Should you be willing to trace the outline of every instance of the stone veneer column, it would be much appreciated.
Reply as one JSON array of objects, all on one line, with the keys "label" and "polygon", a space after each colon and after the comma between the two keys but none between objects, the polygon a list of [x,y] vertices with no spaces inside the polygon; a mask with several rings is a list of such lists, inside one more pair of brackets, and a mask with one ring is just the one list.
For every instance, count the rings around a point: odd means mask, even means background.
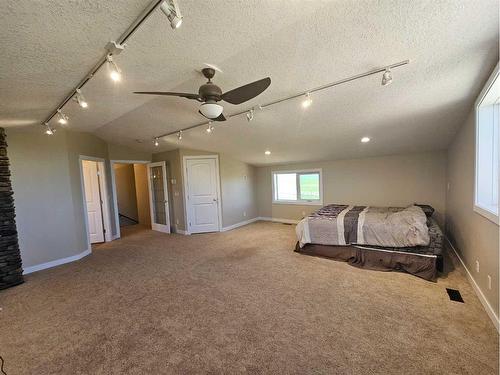
[{"label": "stone veneer column", "polygon": [[10,178],[9,160],[7,156],[7,146],[5,132],[4,128],[0,128],[0,289],[4,289],[24,282],[22,274],[23,273],[18,240],[15,218],[15,209],[12,188]]}]

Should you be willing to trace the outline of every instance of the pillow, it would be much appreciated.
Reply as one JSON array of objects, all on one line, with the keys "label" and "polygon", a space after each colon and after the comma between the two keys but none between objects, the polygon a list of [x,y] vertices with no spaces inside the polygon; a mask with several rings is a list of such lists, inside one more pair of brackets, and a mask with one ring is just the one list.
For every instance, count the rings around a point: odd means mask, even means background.
[{"label": "pillow", "polygon": [[434,209],[432,206],[424,204],[420,204],[414,203],[414,205],[420,207],[424,212],[427,217],[430,218],[433,214],[435,210]]}]

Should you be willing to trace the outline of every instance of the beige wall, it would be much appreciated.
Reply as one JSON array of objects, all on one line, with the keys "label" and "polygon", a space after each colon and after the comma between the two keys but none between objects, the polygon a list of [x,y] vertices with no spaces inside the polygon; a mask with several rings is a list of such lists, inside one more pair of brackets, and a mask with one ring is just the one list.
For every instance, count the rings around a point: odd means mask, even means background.
[{"label": "beige wall", "polygon": [[135,182],[136,197],[138,216],[138,220],[140,224],[147,227],[151,227],[151,218],[149,196],[149,190],[147,175],[147,166],[143,164],[134,164],[133,166],[134,170]]},{"label": "beige wall", "polygon": [[[219,155],[219,163],[221,186],[222,220],[223,228],[231,225],[257,217],[256,192],[256,168],[245,163],[233,159],[226,155]],[[171,207],[171,223],[173,227],[184,231],[186,227],[185,217],[182,166],[184,156],[211,155],[218,155],[217,153],[187,149],[178,149],[171,151],[155,154],[153,156],[153,161],[166,161],[168,166],[169,180],[169,187]],[[176,184],[172,184],[172,179],[175,179]]]},{"label": "beige wall", "polygon": [[[447,196],[446,229],[447,235],[462,259],[474,279],[498,317],[499,309],[499,226],[477,213],[473,209],[474,190],[475,130],[474,112],[472,111],[450,145],[448,153],[448,174],[449,190]],[[488,289],[487,274],[492,277],[492,290]],[[477,259],[480,264],[480,272],[477,274],[475,263]]]},{"label": "beige wall", "polygon": [[[121,160],[135,160],[139,157],[149,160],[151,155],[137,152],[120,146],[109,145],[99,138],[91,134],[60,129],[52,136],[46,136],[39,125],[19,128],[10,128],[6,130],[16,210],[16,216],[23,267],[25,268],[77,255],[88,249],[79,158],[85,156],[104,159],[106,163],[106,177],[108,184],[107,196],[112,210],[113,196],[110,187],[111,176],[109,158],[109,148],[112,156]],[[112,232],[116,234],[114,226]]]},{"label": "beige wall", "polygon": [[114,164],[115,180],[118,208],[118,213],[139,222],[135,181],[134,164]]},{"label": "beige wall", "polygon": [[322,168],[323,174],[324,204],[335,203],[354,204],[380,206],[405,206],[415,203],[423,203],[432,205],[436,211],[435,216],[442,226],[444,221],[445,205],[446,152],[430,152],[425,153],[322,162],[315,162],[257,168],[257,196],[259,211],[259,216],[296,220],[317,209],[319,206],[304,205],[272,204],[272,182],[271,173],[275,170],[289,170]]}]

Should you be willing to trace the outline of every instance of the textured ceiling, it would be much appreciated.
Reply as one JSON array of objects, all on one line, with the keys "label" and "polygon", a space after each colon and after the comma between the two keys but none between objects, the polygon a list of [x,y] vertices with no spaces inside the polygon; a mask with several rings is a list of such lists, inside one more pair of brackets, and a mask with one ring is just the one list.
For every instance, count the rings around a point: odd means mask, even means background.
[{"label": "textured ceiling", "polygon": [[[498,60],[498,0],[430,1],[263,1],[212,1],[178,0],[185,19],[181,28],[173,31],[161,11],[156,11],[127,43],[127,49],[116,58],[125,78],[115,85],[108,79],[106,69],[102,69],[83,89],[90,107],[83,111],[72,101],[64,108],[70,119],[69,128],[94,133],[106,140],[154,152],[183,147],[227,153],[236,158],[256,165],[297,161],[334,159],[444,149],[468,112],[481,86]],[[59,0],[46,1],[4,0],[0,5],[0,126],[20,126],[41,122],[100,58],[108,41],[118,38],[148,4],[138,0],[77,1]],[[163,90],[195,92],[204,80],[197,71],[205,61],[216,65],[224,71],[216,74],[215,81],[224,91],[267,76],[273,80],[270,88],[256,99],[238,106],[224,103],[225,113],[229,114],[320,85],[409,58],[410,64],[393,70],[394,83],[386,87],[380,86],[381,74],[314,94],[312,107],[302,109],[299,98],[256,112],[254,121],[248,123],[243,115],[215,125],[215,131],[209,136],[203,128],[185,132],[181,142],[174,136],[161,139],[158,149],[153,146],[152,137],[202,122],[203,118],[197,114],[198,102],[182,99],[133,95],[134,90]],[[373,140],[367,144],[359,143],[361,136],[369,136]],[[273,151],[270,156],[263,155],[266,149]]]}]

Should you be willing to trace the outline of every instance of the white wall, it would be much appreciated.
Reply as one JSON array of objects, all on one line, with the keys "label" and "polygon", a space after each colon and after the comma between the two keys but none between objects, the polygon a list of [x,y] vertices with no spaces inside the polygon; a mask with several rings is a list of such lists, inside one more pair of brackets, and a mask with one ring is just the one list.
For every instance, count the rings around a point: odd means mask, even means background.
[{"label": "white wall", "polygon": [[314,162],[262,167],[257,168],[257,196],[259,212],[259,216],[296,220],[318,209],[318,206],[304,205],[272,204],[272,171],[322,168],[323,174],[324,204],[336,203],[381,206],[405,206],[415,203],[429,204],[436,209],[435,217],[442,226],[444,222],[445,210],[446,179],[446,152],[435,152],[355,159],[324,162]]}]

